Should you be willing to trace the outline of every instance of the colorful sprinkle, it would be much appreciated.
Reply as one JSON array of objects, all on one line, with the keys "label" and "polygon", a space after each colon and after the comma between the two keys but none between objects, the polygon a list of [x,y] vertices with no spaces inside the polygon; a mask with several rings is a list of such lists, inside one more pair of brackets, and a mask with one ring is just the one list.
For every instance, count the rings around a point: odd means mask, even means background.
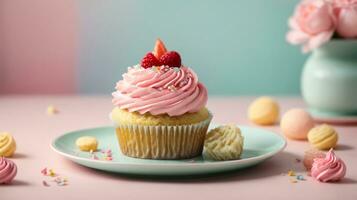
[{"label": "colorful sprinkle", "polygon": [[160,69],[157,65],[155,68],[155,66],[150,69],[155,72],[160,72]]},{"label": "colorful sprinkle", "polygon": [[296,175],[294,171],[293,170],[289,170],[288,172],[288,176],[295,176]]},{"label": "colorful sprinkle", "polygon": [[41,170],[41,173],[46,176],[47,174],[47,168],[45,168]]},{"label": "colorful sprinkle", "polygon": [[[58,186],[63,186],[68,185],[68,179],[65,177],[60,176],[60,175],[55,173],[53,169],[51,169],[45,168],[41,170],[41,173],[45,176],[47,176],[52,177],[52,181],[56,183],[57,183]],[[45,180],[42,181],[43,186],[48,187],[52,186]]]},{"label": "colorful sprinkle", "polygon": [[94,153],[91,158],[95,160],[99,160],[99,159]]},{"label": "colorful sprinkle", "polygon": [[58,113],[59,112],[57,108],[56,109],[53,105],[49,105],[47,108],[47,114],[50,115],[54,115]]},{"label": "colorful sprinkle", "polygon": [[295,178],[298,180],[305,180],[305,178],[301,175],[299,175]]},{"label": "colorful sprinkle", "polygon": [[51,187],[50,186],[44,179],[42,182],[43,186],[47,187]]},{"label": "colorful sprinkle", "polygon": [[58,186],[63,186],[68,185],[68,181],[67,178],[63,177],[56,177],[53,181],[57,183]]},{"label": "colorful sprinkle", "polygon": [[48,175],[52,177],[55,177],[56,175],[56,174],[53,169],[49,169],[48,171]]},{"label": "colorful sprinkle", "polygon": [[176,87],[172,85],[171,85],[167,88],[172,91],[177,91]]}]

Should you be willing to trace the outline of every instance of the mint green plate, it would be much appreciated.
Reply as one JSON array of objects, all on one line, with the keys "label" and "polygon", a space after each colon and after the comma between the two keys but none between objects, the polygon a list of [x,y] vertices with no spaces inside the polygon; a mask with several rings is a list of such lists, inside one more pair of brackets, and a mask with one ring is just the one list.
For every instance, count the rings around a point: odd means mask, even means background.
[{"label": "mint green plate", "polygon": [[[284,149],[286,145],[285,139],[279,135],[269,131],[261,129],[243,126],[239,126],[244,137],[244,147],[242,156],[240,160],[220,161],[214,161],[206,159],[202,156],[191,159],[181,160],[155,160],[131,158],[123,155],[119,148],[114,128],[112,127],[102,127],[75,131],[67,133],[57,138],[52,142],[51,146],[54,151],[67,158],[77,163],[92,168],[112,172],[142,175],[186,175],[201,174],[216,173],[225,171],[241,169],[255,165],[271,157]],[[99,149],[95,154],[100,160],[95,160],[89,152],[83,152],[78,149],[75,144],[76,139],[82,136],[95,136],[99,142]],[[113,160],[109,161],[105,160],[105,154],[100,150],[111,149]]]}]

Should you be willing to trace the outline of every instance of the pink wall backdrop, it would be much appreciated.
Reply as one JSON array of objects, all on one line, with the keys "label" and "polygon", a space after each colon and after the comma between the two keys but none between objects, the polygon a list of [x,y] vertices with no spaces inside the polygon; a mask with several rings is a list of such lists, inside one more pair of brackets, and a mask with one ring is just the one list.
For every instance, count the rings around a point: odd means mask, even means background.
[{"label": "pink wall backdrop", "polygon": [[40,93],[44,94],[57,93],[73,93],[77,91],[75,80],[76,75],[75,70],[77,51],[77,27],[78,17],[76,13],[74,0],[0,0],[0,93]]}]

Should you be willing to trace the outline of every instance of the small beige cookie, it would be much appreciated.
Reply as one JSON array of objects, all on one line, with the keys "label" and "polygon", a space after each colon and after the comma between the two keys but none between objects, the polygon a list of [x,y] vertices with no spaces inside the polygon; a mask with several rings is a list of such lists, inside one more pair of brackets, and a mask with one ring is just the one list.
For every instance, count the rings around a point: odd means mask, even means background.
[{"label": "small beige cookie", "polygon": [[243,149],[243,141],[244,139],[239,128],[234,125],[223,125],[225,126],[220,126],[208,132],[206,136],[205,143],[204,142],[205,150],[205,155],[212,159],[217,160],[228,160],[239,159],[242,153]]},{"label": "small beige cookie", "polygon": [[82,137],[81,137],[76,140],[76,144],[79,149],[83,151],[96,151],[97,149],[98,143],[96,138],[91,136],[84,136]]}]

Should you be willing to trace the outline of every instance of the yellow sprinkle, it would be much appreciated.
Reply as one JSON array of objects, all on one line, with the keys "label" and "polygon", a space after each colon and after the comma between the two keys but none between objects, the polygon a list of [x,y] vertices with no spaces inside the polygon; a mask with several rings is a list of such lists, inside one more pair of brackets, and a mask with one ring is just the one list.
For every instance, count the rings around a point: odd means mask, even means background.
[{"label": "yellow sprinkle", "polygon": [[54,169],[49,169],[49,176],[54,177],[56,175],[54,171],[52,170]]},{"label": "yellow sprinkle", "polygon": [[293,170],[289,170],[288,172],[288,176],[295,176],[295,172]]},{"label": "yellow sprinkle", "polygon": [[58,113],[59,111],[52,105],[51,105],[47,107],[47,114],[49,115],[53,115]]}]

